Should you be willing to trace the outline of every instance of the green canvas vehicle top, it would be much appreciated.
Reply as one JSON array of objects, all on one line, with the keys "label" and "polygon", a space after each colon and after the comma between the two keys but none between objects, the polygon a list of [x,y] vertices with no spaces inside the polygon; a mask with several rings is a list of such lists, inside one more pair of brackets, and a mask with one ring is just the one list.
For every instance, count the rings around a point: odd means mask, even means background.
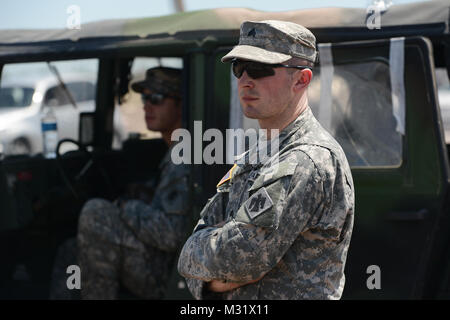
[{"label": "green canvas vehicle top", "polygon": [[[116,43],[126,40],[137,40],[150,39],[159,44],[169,40],[172,45],[179,45],[189,40],[196,41],[199,46],[209,41],[235,41],[239,34],[239,27],[243,20],[267,20],[272,19],[290,21],[301,24],[310,29],[315,30],[319,38],[321,30],[330,29],[344,33],[341,37],[355,40],[355,35],[349,31],[367,31],[365,35],[356,36],[364,39],[368,37],[366,21],[367,15],[366,9],[334,8],[322,8],[283,12],[265,12],[242,8],[220,8],[215,9],[186,12],[165,16],[148,18],[108,20],[83,24],[80,30],[59,29],[37,30],[10,30],[1,34],[0,43],[9,45],[20,44],[32,44],[61,41],[61,45],[68,42],[79,43],[85,41],[104,39],[111,43]],[[381,37],[388,32],[395,34],[394,29],[399,34],[410,28],[415,29],[428,29],[427,34],[448,34],[448,29],[447,1],[438,0],[429,2],[422,2],[403,5],[395,5],[381,15],[382,29],[373,31],[372,36]],[[101,48],[100,43],[96,49]]]},{"label": "green canvas vehicle top", "polygon": [[[43,158],[42,151],[8,152],[32,139],[26,131],[18,133],[12,119],[2,123],[7,108],[0,103],[0,199],[0,299],[48,299],[51,270],[57,248],[66,239],[76,234],[78,213],[86,200],[93,197],[115,199],[129,182],[142,181],[158,174],[158,164],[166,149],[161,138],[142,127],[140,98],[129,89],[132,81],[142,78],[146,69],[159,64],[180,67],[183,71],[183,126],[194,135],[199,133],[197,121],[201,121],[201,133],[213,127],[225,134],[226,129],[257,128],[257,123],[242,116],[236,93],[236,80],[232,77],[229,65],[219,61],[238,41],[240,24],[246,20],[286,20],[304,25],[316,35],[320,57],[308,92],[311,109],[323,126],[333,134],[344,149],[351,165],[356,191],[356,209],[354,230],[346,267],[345,299],[437,299],[450,297],[450,256],[449,161],[445,133],[450,101],[448,74],[450,67],[450,1],[439,0],[392,6],[382,13],[362,9],[324,8],[272,13],[240,8],[204,10],[151,18],[114,20],[83,24],[79,30],[10,30],[0,32],[0,86],[5,87],[7,83],[22,83],[11,89],[14,100],[28,90],[25,79],[32,77],[55,76],[55,68],[64,82],[65,73],[73,70],[95,79],[95,112],[81,112],[78,119],[57,118],[59,129],[75,123],[73,131],[59,135],[72,141],[62,142],[56,159]],[[216,184],[231,166],[224,158],[212,165],[204,163],[191,165],[191,221],[193,226],[203,205],[215,192]],[[191,298],[182,279],[178,276],[175,264],[166,299]],[[37,108],[45,108],[48,98],[32,96]],[[230,155],[235,151],[224,145],[223,155]],[[56,102],[60,109],[77,107]],[[60,86],[54,87],[55,93],[64,95]],[[72,96],[84,96],[81,88],[81,93],[71,92]],[[210,143],[204,140],[203,149]]]}]

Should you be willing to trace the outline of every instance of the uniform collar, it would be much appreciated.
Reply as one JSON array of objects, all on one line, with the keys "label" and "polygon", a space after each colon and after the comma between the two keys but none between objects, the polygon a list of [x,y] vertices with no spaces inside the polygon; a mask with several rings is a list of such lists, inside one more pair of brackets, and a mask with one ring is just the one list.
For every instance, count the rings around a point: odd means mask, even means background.
[{"label": "uniform collar", "polygon": [[[271,147],[276,147],[276,144],[278,144],[278,150],[282,150],[283,147],[288,143],[290,138],[296,133],[301,136],[306,132],[308,127],[307,123],[312,123],[314,117],[310,108],[308,106],[299,116],[290,123],[282,130],[278,136],[267,142],[267,145],[266,149],[263,145],[260,153],[265,154],[270,154]],[[243,168],[249,166],[253,168],[259,167],[265,163],[269,159],[265,158],[258,162],[255,156],[258,154],[257,149],[259,146],[255,145],[247,151],[242,154],[237,156],[235,162],[239,166]],[[264,151],[269,150],[268,153]]]},{"label": "uniform collar", "polygon": [[293,134],[297,133],[297,135],[302,136],[307,130],[309,126],[307,125],[312,123],[314,117],[312,112],[309,106],[294,120],[284,128],[279,135],[280,151],[287,141]]}]

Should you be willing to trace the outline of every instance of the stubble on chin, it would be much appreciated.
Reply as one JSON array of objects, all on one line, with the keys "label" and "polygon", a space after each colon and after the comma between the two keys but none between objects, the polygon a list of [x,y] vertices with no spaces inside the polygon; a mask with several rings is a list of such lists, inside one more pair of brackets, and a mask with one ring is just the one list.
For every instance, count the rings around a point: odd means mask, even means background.
[{"label": "stubble on chin", "polygon": [[240,104],[242,105],[242,109],[243,113],[247,118],[254,119],[258,119],[258,113],[255,107],[245,104]]}]

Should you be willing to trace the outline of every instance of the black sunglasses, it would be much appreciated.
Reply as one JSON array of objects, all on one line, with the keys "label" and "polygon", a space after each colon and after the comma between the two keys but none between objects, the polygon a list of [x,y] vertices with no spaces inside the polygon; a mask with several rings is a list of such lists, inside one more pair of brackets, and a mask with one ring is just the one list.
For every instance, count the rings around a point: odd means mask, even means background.
[{"label": "black sunglasses", "polygon": [[162,104],[163,100],[169,96],[159,93],[153,93],[149,94],[141,94],[141,98],[144,105],[147,101],[149,101],[154,105],[158,105]]},{"label": "black sunglasses", "polygon": [[305,66],[295,66],[280,64],[267,64],[258,62],[250,61],[245,61],[236,59],[232,59],[232,68],[234,76],[239,79],[242,75],[245,70],[250,78],[257,79],[270,76],[273,76],[275,73],[274,68],[284,67],[287,68],[293,68],[301,70],[306,69],[311,69],[311,67]]}]

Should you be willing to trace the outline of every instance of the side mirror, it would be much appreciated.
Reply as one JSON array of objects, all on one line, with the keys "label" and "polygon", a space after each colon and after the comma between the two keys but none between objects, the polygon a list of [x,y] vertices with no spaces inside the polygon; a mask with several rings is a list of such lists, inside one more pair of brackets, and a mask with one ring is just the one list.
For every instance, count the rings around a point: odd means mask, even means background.
[{"label": "side mirror", "polygon": [[92,145],[94,142],[94,112],[82,112],[81,114],[80,112],[79,125],[79,131],[78,140],[81,144],[85,146]]}]

